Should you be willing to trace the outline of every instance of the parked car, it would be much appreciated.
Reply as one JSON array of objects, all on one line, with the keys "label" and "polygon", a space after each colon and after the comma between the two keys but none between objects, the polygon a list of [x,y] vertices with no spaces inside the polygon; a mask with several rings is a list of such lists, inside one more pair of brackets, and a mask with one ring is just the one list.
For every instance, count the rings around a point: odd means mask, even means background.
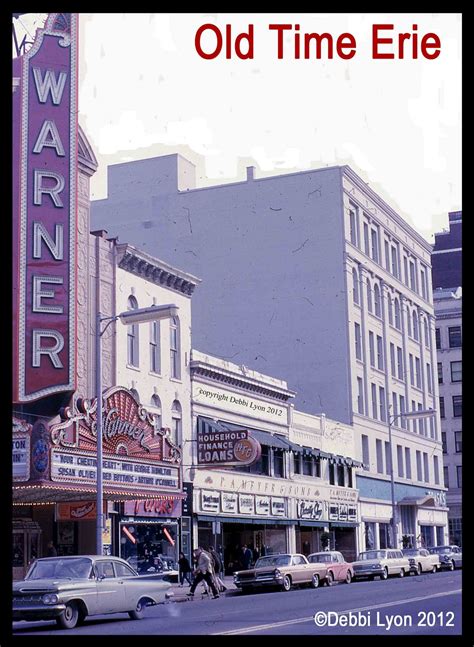
[{"label": "parked car", "polygon": [[435,573],[440,567],[440,562],[439,555],[430,553],[427,549],[419,548],[411,548],[402,550],[403,555],[407,557],[410,565],[410,572],[420,576],[424,572],[431,572]]},{"label": "parked car", "polygon": [[277,554],[259,558],[252,569],[234,572],[234,584],[245,593],[254,588],[271,587],[277,587],[282,590],[289,591],[295,585],[308,584],[314,588],[318,587],[327,576],[327,564],[314,563],[310,564],[305,556],[300,554]]},{"label": "parked car", "polygon": [[353,562],[354,580],[367,577],[371,580],[378,576],[382,579],[387,579],[389,575],[397,575],[401,577],[410,572],[410,565],[407,557],[404,557],[401,550],[395,549],[379,549],[375,550],[369,550],[359,554],[357,561]]},{"label": "parked car", "polygon": [[340,581],[348,583],[352,582],[354,571],[351,563],[346,562],[342,554],[337,551],[325,551],[308,555],[308,561],[311,563],[318,563],[325,564],[328,569],[328,574],[326,580],[327,585],[331,585],[333,581]]},{"label": "parked car", "polygon": [[131,619],[137,620],[143,618],[145,607],[163,602],[173,594],[168,593],[171,584],[160,579],[152,579],[139,575],[125,560],[115,557],[89,556],[63,556],[37,559],[30,568],[24,580],[13,583],[13,620],[37,621],[55,619],[59,627],[70,630],[90,615],[128,612]]},{"label": "parked car", "polygon": [[440,563],[440,568],[447,569],[452,571],[456,568],[462,568],[462,552],[461,548],[455,545],[447,545],[428,548],[430,553],[439,555]]}]

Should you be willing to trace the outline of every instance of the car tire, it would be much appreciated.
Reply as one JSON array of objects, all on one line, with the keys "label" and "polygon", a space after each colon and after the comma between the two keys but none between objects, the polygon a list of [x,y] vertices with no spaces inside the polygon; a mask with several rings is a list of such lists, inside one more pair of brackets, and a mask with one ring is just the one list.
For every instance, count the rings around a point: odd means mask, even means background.
[{"label": "car tire", "polygon": [[437,565],[433,565],[432,572],[432,573],[436,573],[438,571],[438,567]]},{"label": "car tire", "polygon": [[351,573],[348,569],[344,582],[345,580],[345,583],[350,584],[353,580],[353,578]]},{"label": "car tire", "polygon": [[292,584],[291,578],[287,575],[285,575],[283,579],[282,588],[282,590],[287,592],[291,590]]},{"label": "car tire", "polygon": [[315,589],[319,587],[320,581],[319,575],[317,574],[313,574],[311,581],[311,587]]},{"label": "car tire", "polygon": [[334,582],[334,576],[332,572],[330,570],[327,575],[325,581],[327,587],[332,586],[332,585]]},{"label": "car tire", "polygon": [[383,580],[387,580],[388,578],[388,571],[387,567],[385,567],[381,575],[380,574],[380,579]]},{"label": "car tire", "polygon": [[73,629],[77,625],[79,618],[79,610],[77,604],[74,602],[69,602],[61,615],[56,618],[57,625],[63,629]]},{"label": "car tire", "polygon": [[416,568],[415,575],[419,575],[418,576],[422,574],[422,567],[420,563],[418,563]]},{"label": "car tire", "polygon": [[405,570],[402,568],[401,568],[399,573],[399,577],[402,578],[405,576]]},{"label": "car tire", "polygon": [[135,610],[132,610],[128,612],[129,616],[132,620],[140,620],[144,618],[146,605],[146,600],[143,598],[138,601],[138,602]]},{"label": "car tire", "polygon": [[450,571],[454,571],[455,569],[455,564],[454,560],[451,560],[450,562],[449,569]]},{"label": "car tire", "polygon": [[80,625],[84,624],[87,615],[83,609],[79,609],[79,615],[77,624]]}]

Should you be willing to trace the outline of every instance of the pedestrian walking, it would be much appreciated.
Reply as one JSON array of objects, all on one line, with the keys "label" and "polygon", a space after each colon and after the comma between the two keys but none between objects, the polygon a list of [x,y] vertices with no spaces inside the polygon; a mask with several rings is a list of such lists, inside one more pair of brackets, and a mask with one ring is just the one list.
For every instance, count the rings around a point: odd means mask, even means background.
[{"label": "pedestrian walking", "polygon": [[244,544],[242,548],[242,557],[241,559],[243,567],[243,570],[248,570],[250,567],[252,560],[252,552],[249,547],[245,544]]},{"label": "pedestrian walking", "polygon": [[223,576],[223,564],[219,555],[213,547],[209,547],[209,552],[213,561],[214,574],[215,578],[216,585],[219,589],[221,593],[227,590],[227,588],[224,583],[222,578]]},{"label": "pedestrian walking", "polygon": [[57,556],[57,551],[52,540],[50,540],[47,545],[47,556],[49,557],[53,557]]},{"label": "pedestrian walking", "polygon": [[183,585],[185,579],[192,586],[191,568],[188,560],[182,552],[179,555],[178,566],[179,564],[179,572],[180,586],[184,586]]},{"label": "pedestrian walking", "polygon": [[211,556],[199,546],[193,553],[197,561],[197,567],[194,573],[195,577],[191,586],[188,596],[193,597],[195,589],[200,582],[204,580],[208,585],[210,587],[213,594],[213,599],[220,597],[218,590],[213,580],[213,572],[211,560]]}]

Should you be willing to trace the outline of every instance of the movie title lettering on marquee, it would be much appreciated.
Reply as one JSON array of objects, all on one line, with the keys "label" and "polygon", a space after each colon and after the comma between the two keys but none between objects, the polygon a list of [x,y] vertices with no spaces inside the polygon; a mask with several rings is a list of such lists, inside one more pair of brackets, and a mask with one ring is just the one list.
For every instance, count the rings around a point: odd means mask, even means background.
[{"label": "movie title lettering on marquee", "polygon": [[74,391],[76,387],[76,262],[77,180],[77,14],[49,14],[44,30],[38,28],[33,46],[14,62],[14,75],[20,75],[20,90],[14,103],[14,158],[13,163],[15,200],[13,206],[14,252],[13,290],[14,300],[13,333],[14,363],[13,402],[28,402],[56,393]]}]

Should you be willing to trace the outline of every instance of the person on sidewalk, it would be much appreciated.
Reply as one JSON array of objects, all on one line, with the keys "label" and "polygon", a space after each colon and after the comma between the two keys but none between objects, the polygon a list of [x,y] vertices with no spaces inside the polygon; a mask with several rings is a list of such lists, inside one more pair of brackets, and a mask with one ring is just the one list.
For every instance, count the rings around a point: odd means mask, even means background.
[{"label": "person on sidewalk", "polygon": [[223,565],[220,557],[216,550],[212,547],[209,547],[209,552],[211,556],[213,562],[213,566],[216,584],[216,585],[222,593],[227,590],[227,589],[222,578],[223,576]]},{"label": "person on sidewalk", "polygon": [[179,555],[178,566],[179,564],[179,575],[180,585],[182,588],[185,578],[189,585],[192,585],[191,568],[189,562],[182,551]]},{"label": "person on sidewalk", "polygon": [[194,592],[198,584],[203,580],[208,584],[213,594],[213,599],[220,598],[219,593],[215,585],[213,575],[214,575],[211,562],[211,556],[200,547],[199,547],[192,552],[197,561],[197,568],[194,573],[195,577],[192,584],[189,592],[187,595],[191,597],[194,596]]}]

